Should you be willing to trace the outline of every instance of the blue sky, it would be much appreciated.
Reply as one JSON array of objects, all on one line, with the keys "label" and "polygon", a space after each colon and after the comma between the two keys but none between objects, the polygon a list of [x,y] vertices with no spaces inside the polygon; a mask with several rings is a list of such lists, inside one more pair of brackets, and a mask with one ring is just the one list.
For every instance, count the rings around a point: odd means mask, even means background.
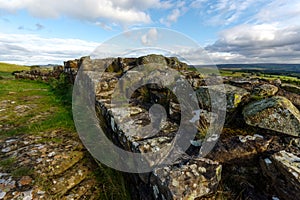
[{"label": "blue sky", "polygon": [[138,28],[149,27],[166,28],[180,32],[197,42],[202,49],[194,49],[185,54],[191,60],[204,50],[215,63],[300,63],[300,2],[296,0],[199,0],[193,1],[161,0],[50,0],[0,0],[0,61],[21,64],[43,64],[54,63],[61,64],[65,60],[76,58],[90,54],[97,46],[120,33]]}]

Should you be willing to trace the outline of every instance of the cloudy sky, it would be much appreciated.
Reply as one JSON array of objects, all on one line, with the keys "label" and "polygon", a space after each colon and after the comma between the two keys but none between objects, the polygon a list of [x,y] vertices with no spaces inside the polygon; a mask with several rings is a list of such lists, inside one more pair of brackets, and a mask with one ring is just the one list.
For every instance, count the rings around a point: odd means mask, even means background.
[{"label": "cloudy sky", "polygon": [[[300,0],[197,0],[191,1],[169,0],[0,0],[0,61],[21,64],[43,64],[54,63],[61,64],[65,60],[81,57],[89,54],[102,43],[123,32],[145,27],[167,28],[184,34],[198,43],[201,48],[186,50],[184,55],[192,60],[200,54],[207,53],[215,63],[300,63]],[[158,33],[156,28],[152,28],[146,35],[141,35],[140,43],[148,47],[151,42],[151,38],[156,38]]]}]

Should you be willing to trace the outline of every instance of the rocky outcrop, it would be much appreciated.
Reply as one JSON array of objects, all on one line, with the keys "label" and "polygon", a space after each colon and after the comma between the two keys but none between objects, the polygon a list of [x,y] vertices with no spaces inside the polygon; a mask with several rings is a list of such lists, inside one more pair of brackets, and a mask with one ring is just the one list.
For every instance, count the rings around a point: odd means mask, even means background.
[{"label": "rocky outcrop", "polygon": [[277,153],[268,158],[262,159],[260,163],[265,176],[266,176],[274,187],[279,197],[283,199],[297,199],[300,192],[300,157],[292,154],[285,151],[281,151]]},{"label": "rocky outcrop", "polygon": [[261,128],[268,129],[282,133],[294,136],[300,136],[300,113],[298,109],[287,99],[283,97],[279,96],[274,97],[265,99],[251,103],[244,108],[243,113],[244,118],[247,124],[253,126],[257,126]]}]

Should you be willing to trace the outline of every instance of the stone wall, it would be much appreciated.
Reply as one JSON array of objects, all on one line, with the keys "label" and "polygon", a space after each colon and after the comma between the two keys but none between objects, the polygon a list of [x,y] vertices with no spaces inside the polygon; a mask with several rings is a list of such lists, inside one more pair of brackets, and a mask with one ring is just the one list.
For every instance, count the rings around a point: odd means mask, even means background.
[{"label": "stone wall", "polygon": [[16,72],[12,73],[14,74],[16,79],[21,79],[36,80],[49,81],[51,78],[58,79],[60,75],[63,71],[63,67],[61,66],[54,66],[52,70],[48,69],[44,69],[40,68],[33,69],[29,71],[24,71]]},{"label": "stone wall", "polygon": [[[242,78],[224,77],[224,85],[218,85],[220,77],[200,74],[175,58],[168,58],[158,55],[149,55],[137,58],[113,58],[98,60],[92,60],[88,57],[65,62],[64,72],[69,74],[73,81],[79,72],[86,78],[77,80],[75,84],[87,86],[92,89],[91,94],[93,99],[89,99],[96,111],[98,119],[95,123],[104,129],[107,137],[117,146],[129,152],[143,154],[151,152],[156,153],[172,144],[177,135],[182,118],[181,109],[190,109],[181,105],[179,99],[161,84],[147,84],[132,91],[128,84],[134,84],[136,80],[145,83],[141,72],[137,66],[155,63],[163,68],[155,72],[149,72],[148,79],[154,81],[156,76],[165,75],[164,83],[177,81],[172,78],[172,70],[165,74],[164,65],[180,73],[179,77],[186,79],[198,96],[196,100],[200,110],[193,113],[198,116],[197,121],[197,134],[190,142],[190,146],[186,151],[168,152],[168,156],[179,155],[179,159],[154,168],[151,173],[124,173],[124,177],[128,179],[128,185],[132,193],[132,199],[265,199],[290,199],[300,192],[300,163],[300,120],[299,103],[300,95],[278,81],[263,80],[256,77]],[[212,93],[216,95],[225,95],[227,104],[226,117],[225,126],[214,148],[205,158],[199,157],[199,150],[202,145],[210,125],[221,113],[214,113],[212,108],[216,105],[223,105],[218,99],[211,98]],[[132,136],[138,133],[147,133],[149,122],[155,120],[149,113],[149,109],[155,104],[160,104],[164,109],[166,114],[162,113],[159,128],[156,134]],[[118,104],[123,98],[116,99],[115,88],[118,88],[130,97],[128,110]],[[89,91],[84,90],[74,94],[80,96]],[[83,119],[90,116],[84,116],[90,113],[81,113]],[[149,165],[154,160],[148,159]]]},{"label": "stone wall", "polygon": [[[180,125],[180,120],[178,121],[176,116],[181,114],[178,109],[179,101],[160,85],[149,84],[133,92],[131,105],[128,112],[121,106],[119,107],[110,101],[115,87],[120,84],[119,79],[121,75],[127,73],[126,78],[128,82],[124,81],[121,85],[125,83],[124,90],[130,88],[125,84],[130,83],[134,84],[134,80],[142,78],[142,73],[134,68],[141,64],[145,65],[151,63],[163,64],[181,72],[183,76],[195,78],[193,79],[195,88],[203,84],[201,76],[194,73],[194,77],[187,69],[187,65],[179,62],[176,58],[166,58],[162,56],[152,55],[133,59],[116,59],[111,62],[106,62],[102,60],[94,61],[89,60],[85,63],[82,76],[87,77],[78,79],[77,85],[81,85],[85,84],[95,89],[96,103],[96,111],[98,115],[100,125],[105,131],[107,136],[114,144],[127,151],[135,153],[144,154],[152,152],[157,153],[166,146],[169,146],[176,136]],[[152,172],[137,174],[124,175],[129,178],[130,188],[134,199],[194,199],[209,196],[216,193],[221,176],[222,166],[217,162],[210,159],[190,156],[184,152],[170,152],[180,154],[179,159],[173,162],[157,166]],[[155,103],[162,105],[164,109],[168,109],[166,119],[160,123],[160,129],[157,134],[150,136],[145,134],[144,137],[134,136],[136,132],[147,132],[144,125],[148,124],[151,120],[147,110]],[[104,63],[112,63],[100,76],[96,76],[102,69],[90,71],[93,67],[106,65]],[[154,73],[150,72],[147,77],[154,78],[164,71],[160,71]],[[148,159],[149,165],[157,160]],[[165,79],[172,82],[172,80],[168,75]],[[119,118],[114,114],[119,113]],[[125,158],[120,157],[120,162]],[[170,102],[173,106],[168,106]],[[167,152],[162,151],[162,154]]]},{"label": "stone wall", "polygon": [[[101,127],[105,128],[107,137],[121,148],[134,153],[141,153],[158,152],[165,146],[169,145],[176,136],[181,121],[180,105],[177,99],[160,85],[149,84],[138,89],[134,92],[130,92],[125,82],[134,83],[134,79],[142,81],[142,74],[135,68],[141,64],[156,63],[177,70],[192,86],[198,96],[198,102],[201,109],[199,113],[199,131],[186,152],[171,152],[181,154],[180,159],[161,167],[156,167],[151,173],[141,174],[126,174],[130,183],[130,187],[133,192],[133,199],[217,199],[222,197],[233,198],[238,198],[230,193],[241,192],[242,198],[263,199],[276,198],[289,199],[288,193],[297,194],[300,183],[297,177],[286,187],[279,188],[275,186],[277,181],[282,182],[283,176],[285,181],[299,172],[300,166],[291,161],[283,166],[285,171],[280,172],[273,170],[269,171],[269,161],[276,164],[276,168],[281,168],[275,161],[280,158],[273,153],[284,151],[289,152],[288,156],[299,159],[300,154],[299,137],[300,113],[290,100],[282,96],[278,96],[283,89],[276,82],[251,78],[238,78],[226,77],[224,88],[213,84],[220,77],[210,76],[203,77],[200,73],[188,70],[188,66],[173,58],[166,58],[156,55],[151,55],[138,58],[123,58],[88,61],[84,66],[83,72],[88,78],[94,90],[96,98],[96,108]],[[210,154],[204,158],[198,157],[199,147],[203,141],[203,135],[214,118],[211,108],[214,104],[219,104],[218,100],[210,98],[208,90],[226,95],[227,106],[225,127],[218,142]],[[150,107],[156,103],[162,105],[166,111],[165,120],[161,122],[160,130],[157,134],[141,138],[132,136],[136,132],[140,132],[153,119],[147,114]],[[115,102],[111,102],[116,87],[120,87],[131,96],[129,111],[125,111],[122,106],[116,106]],[[220,180],[226,185],[227,189],[220,189]],[[154,77],[159,74],[149,72],[148,77]],[[165,81],[175,81],[166,75]],[[122,75],[126,77],[126,81],[121,79]],[[290,191],[293,186],[297,191]],[[102,66],[102,69],[97,69],[96,66]],[[290,166],[294,170],[289,170]]]}]

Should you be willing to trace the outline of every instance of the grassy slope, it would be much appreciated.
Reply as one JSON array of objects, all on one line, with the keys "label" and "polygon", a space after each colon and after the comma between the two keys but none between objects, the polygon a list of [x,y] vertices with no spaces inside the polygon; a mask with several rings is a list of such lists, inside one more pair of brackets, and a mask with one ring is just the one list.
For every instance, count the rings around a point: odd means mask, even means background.
[{"label": "grassy slope", "polygon": [[[10,73],[17,70],[27,70],[27,67],[8,64],[0,63],[0,91],[0,140],[6,138],[26,134],[43,136],[43,132],[45,132],[57,129],[73,132],[75,132],[75,128],[72,117],[72,111],[70,107],[70,95],[65,95],[63,99],[57,95],[63,92],[53,91],[53,87],[46,83],[27,80],[16,80]],[[101,195],[101,199],[130,199],[128,194],[125,188],[125,184],[121,174],[109,168],[102,166],[100,170],[95,170],[100,183],[103,186]],[[16,108],[21,106],[21,109]]]},{"label": "grassy slope", "polygon": [[3,72],[8,72],[19,71],[26,70],[30,70],[30,68],[31,67],[18,65],[5,63],[0,62],[0,71]]}]

